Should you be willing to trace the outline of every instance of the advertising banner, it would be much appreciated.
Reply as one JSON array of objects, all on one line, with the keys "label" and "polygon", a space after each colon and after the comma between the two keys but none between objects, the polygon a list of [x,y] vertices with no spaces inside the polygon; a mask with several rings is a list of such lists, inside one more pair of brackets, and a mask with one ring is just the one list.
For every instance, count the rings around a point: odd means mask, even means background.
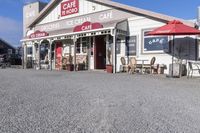
[{"label": "advertising banner", "polygon": [[62,44],[63,43],[60,42],[56,43],[56,65],[55,63],[56,67],[56,70],[61,70],[62,68]]},{"label": "advertising banner", "polygon": [[102,27],[104,26],[99,23],[93,23],[86,21],[88,22],[85,22],[81,25],[76,26],[73,31],[73,32],[77,32],[91,30],[102,28],[104,28]]},{"label": "advertising banner", "polygon": [[44,37],[50,35],[46,32],[42,31],[37,31],[33,33],[28,37],[31,38],[37,38]]}]

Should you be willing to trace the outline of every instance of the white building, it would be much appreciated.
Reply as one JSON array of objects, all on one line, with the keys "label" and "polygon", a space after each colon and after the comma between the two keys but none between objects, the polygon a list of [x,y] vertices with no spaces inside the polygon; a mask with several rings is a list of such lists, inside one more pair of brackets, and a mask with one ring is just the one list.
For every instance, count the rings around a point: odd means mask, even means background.
[{"label": "white building", "polygon": [[[24,49],[24,65],[26,66],[27,62],[34,61],[38,68],[48,67],[51,69],[62,69],[66,67],[65,65],[69,63],[68,68],[75,66],[78,70],[85,69],[93,70],[98,69],[106,70],[106,65],[111,64],[113,67],[113,73],[119,72],[121,63],[120,58],[124,56],[128,63],[131,57],[135,57],[137,59],[146,59],[150,61],[151,57],[156,57],[156,64],[165,64],[167,68],[164,73],[168,73],[169,65],[171,62],[171,37],[165,36],[146,36],[145,33],[163,25],[172,20],[176,19],[181,21],[185,24],[193,27],[196,25],[192,22],[169,16],[141,9],[122,4],[108,0],[52,0],[41,12],[38,10],[40,3],[33,3],[24,7],[24,18],[26,23],[24,37],[22,40]],[[175,52],[176,56],[186,60],[196,60],[199,55],[198,53],[197,36],[188,36],[175,39]]]}]

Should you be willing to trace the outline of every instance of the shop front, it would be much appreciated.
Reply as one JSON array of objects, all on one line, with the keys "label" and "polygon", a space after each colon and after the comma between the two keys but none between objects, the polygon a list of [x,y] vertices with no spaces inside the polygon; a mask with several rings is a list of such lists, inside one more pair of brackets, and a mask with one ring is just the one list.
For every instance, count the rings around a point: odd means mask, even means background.
[{"label": "shop front", "polygon": [[[107,70],[114,73],[119,72],[122,64],[120,60],[123,56],[128,64],[130,57],[134,57],[139,60],[144,59],[150,60],[152,57],[156,57],[156,63],[161,64],[169,65],[171,61],[171,43],[170,45],[171,38],[167,36],[146,36],[146,33],[166,23],[174,18],[172,17],[132,7],[107,0],[103,1],[93,0],[61,0],[55,1],[53,0],[44,8],[26,28],[26,36],[22,39],[24,50],[24,66],[25,68],[29,58],[32,60],[34,68],[39,69],[79,71],[82,70]],[[193,23],[185,21],[186,24],[193,26]],[[32,49],[32,55],[27,53]],[[186,48],[188,49],[194,49],[193,48]]]}]

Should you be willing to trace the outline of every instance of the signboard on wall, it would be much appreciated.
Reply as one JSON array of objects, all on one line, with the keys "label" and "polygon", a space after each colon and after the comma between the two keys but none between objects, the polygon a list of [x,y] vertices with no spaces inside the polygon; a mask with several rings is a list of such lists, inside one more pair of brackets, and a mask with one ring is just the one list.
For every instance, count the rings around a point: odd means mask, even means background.
[{"label": "signboard on wall", "polygon": [[31,34],[30,34],[29,38],[37,38],[44,37],[50,35],[46,32],[42,31],[37,31],[35,32]]},{"label": "signboard on wall", "polygon": [[99,12],[86,15],[83,15],[75,17],[65,19],[61,19],[61,20],[44,24],[38,25],[36,25],[35,30],[37,30],[49,32],[57,30],[68,29],[73,30],[71,31],[72,33],[75,26],[83,24],[83,23],[88,21],[93,23],[97,22],[103,25],[106,23],[107,24],[111,24],[122,20],[128,18],[134,15],[131,14],[122,12],[118,10],[112,9],[110,10],[108,10]]},{"label": "signboard on wall", "polygon": [[155,51],[165,51],[167,52],[169,48],[169,46],[168,37],[160,37],[156,36],[158,37],[145,37],[144,40],[144,52],[147,51],[151,52],[152,50],[152,52]]},{"label": "signboard on wall", "polygon": [[61,5],[61,14],[62,18],[63,16],[67,16],[73,14],[75,14],[79,12],[79,0],[67,0],[69,1],[62,2]]},{"label": "signboard on wall", "polygon": [[147,33],[152,30],[144,30],[143,33],[143,53],[162,53],[166,52],[168,53],[170,52],[169,43],[169,37],[167,36],[148,36]]},{"label": "signboard on wall", "polygon": [[136,54],[137,39],[137,36],[128,36],[126,39],[126,55],[133,56],[137,55]]},{"label": "signboard on wall", "polygon": [[85,22],[81,25],[76,26],[73,31],[73,32],[77,32],[91,30],[102,28],[104,28],[102,27],[104,26],[99,23],[93,23],[86,21],[88,22]]}]

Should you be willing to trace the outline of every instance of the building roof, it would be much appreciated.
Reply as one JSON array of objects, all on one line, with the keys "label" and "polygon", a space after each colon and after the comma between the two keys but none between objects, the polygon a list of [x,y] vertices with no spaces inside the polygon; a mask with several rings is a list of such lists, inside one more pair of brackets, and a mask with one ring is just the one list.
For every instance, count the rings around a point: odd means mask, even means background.
[{"label": "building roof", "polygon": [[6,41],[1,38],[0,37],[0,42],[2,42],[9,47],[13,49],[17,49],[15,47],[11,45]]},{"label": "building roof", "polygon": [[[97,3],[110,7],[120,10],[135,14],[149,18],[161,21],[166,23],[167,22],[176,19],[181,21],[187,25],[194,27],[196,25],[193,22],[178,18],[162,14],[146,10],[138,8],[131,6],[130,6],[116,2],[114,2],[110,0],[87,0],[89,1]],[[46,15],[56,4],[62,1],[63,0],[51,0],[47,6],[42,10],[36,18],[36,19],[33,20],[28,27],[32,27]]]}]

